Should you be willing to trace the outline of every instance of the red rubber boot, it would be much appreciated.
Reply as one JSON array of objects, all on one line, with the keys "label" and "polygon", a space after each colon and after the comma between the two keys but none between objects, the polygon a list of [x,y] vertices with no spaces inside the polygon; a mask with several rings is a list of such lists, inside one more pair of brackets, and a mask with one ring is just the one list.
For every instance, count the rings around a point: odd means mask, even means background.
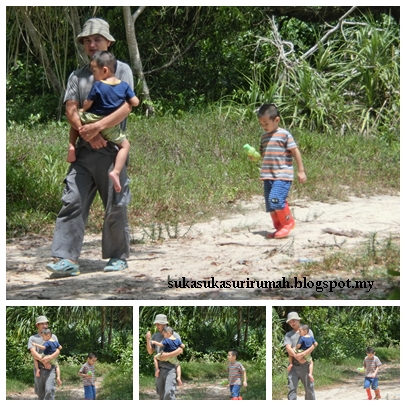
[{"label": "red rubber boot", "polygon": [[367,400],[372,400],[372,398],[371,389],[366,389],[367,395]]},{"label": "red rubber boot", "polygon": [[282,226],[280,223],[278,215],[276,211],[271,211],[270,214],[275,230],[274,232],[270,233],[267,234],[266,238],[275,238],[275,234]]},{"label": "red rubber boot", "polygon": [[294,227],[295,226],[295,222],[291,213],[291,211],[287,202],[286,202],[285,206],[282,210],[278,210],[276,211],[277,215],[282,227],[276,232],[275,233],[274,238],[278,239],[287,237],[290,232]]}]

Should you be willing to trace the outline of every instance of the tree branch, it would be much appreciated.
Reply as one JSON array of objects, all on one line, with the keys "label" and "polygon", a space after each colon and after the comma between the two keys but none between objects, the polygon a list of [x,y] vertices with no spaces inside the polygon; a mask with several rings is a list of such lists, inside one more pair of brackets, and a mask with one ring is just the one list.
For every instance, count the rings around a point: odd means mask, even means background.
[{"label": "tree branch", "polygon": [[330,30],[319,40],[317,44],[316,44],[304,54],[302,55],[300,59],[304,60],[315,52],[316,52],[320,45],[326,41],[328,37],[334,33],[335,32],[341,29],[344,22],[344,19],[354,11],[357,9],[357,6],[353,6],[350,10],[345,13],[339,20],[338,24]]},{"label": "tree branch", "polygon": [[163,70],[174,64],[175,62],[183,57],[200,39],[203,35],[199,35],[196,39],[191,42],[184,50],[177,55],[175,56],[167,63],[158,68],[148,71],[144,72],[145,76],[146,75],[158,72]]},{"label": "tree branch", "polygon": [[139,17],[146,7],[147,6],[139,6],[137,10],[132,14],[133,23],[135,23],[137,18]]}]

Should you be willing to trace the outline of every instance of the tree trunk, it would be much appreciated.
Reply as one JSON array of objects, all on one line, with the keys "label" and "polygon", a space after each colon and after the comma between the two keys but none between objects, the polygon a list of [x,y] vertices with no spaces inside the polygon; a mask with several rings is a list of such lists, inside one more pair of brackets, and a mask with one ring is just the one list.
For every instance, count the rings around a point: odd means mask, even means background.
[{"label": "tree trunk", "polygon": [[248,340],[249,323],[250,319],[250,306],[248,306],[247,309],[246,321],[245,326],[244,343],[246,344]]},{"label": "tree trunk", "polygon": [[241,336],[242,317],[242,307],[238,307],[238,311],[237,328],[237,346],[240,346]]},{"label": "tree trunk", "polygon": [[136,75],[140,81],[142,86],[142,98],[146,101],[144,104],[147,109],[147,115],[153,113],[153,110],[150,95],[149,89],[143,72],[142,64],[137,41],[135,31],[135,22],[138,16],[142,13],[146,6],[139,7],[134,15],[131,14],[131,10],[129,6],[123,6],[124,21],[125,27],[126,35],[130,57],[131,64],[133,71]]},{"label": "tree trunk", "polygon": [[80,66],[83,66],[89,63],[89,58],[85,51],[83,46],[77,42],[76,38],[79,34],[81,32],[82,28],[78,11],[76,6],[72,6],[65,9],[65,14],[73,29],[73,39],[77,56],[78,61]]},{"label": "tree trunk", "polygon": [[110,307],[110,318],[109,327],[108,344],[110,348],[112,341],[112,339],[113,323],[114,311],[114,307]]},{"label": "tree trunk", "polygon": [[103,350],[104,346],[105,338],[106,320],[106,309],[104,306],[100,308],[102,313],[101,316],[102,319],[101,324],[101,347]]}]

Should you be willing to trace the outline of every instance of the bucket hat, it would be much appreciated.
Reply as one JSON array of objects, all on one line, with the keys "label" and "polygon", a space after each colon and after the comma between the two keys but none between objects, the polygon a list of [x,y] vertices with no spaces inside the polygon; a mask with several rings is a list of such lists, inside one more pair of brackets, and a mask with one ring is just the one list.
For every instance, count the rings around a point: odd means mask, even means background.
[{"label": "bucket hat", "polygon": [[290,312],[288,315],[286,322],[287,323],[288,323],[292,320],[301,320],[301,319],[298,314],[297,312]]},{"label": "bucket hat", "polygon": [[168,324],[167,318],[166,315],[162,314],[157,314],[159,315],[156,315],[155,319],[154,324]]},{"label": "bucket hat", "polygon": [[48,321],[48,319],[44,316],[40,316],[38,317],[37,317],[35,325],[39,324],[40,323],[47,323]]},{"label": "bucket hat", "polygon": [[111,35],[109,31],[109,24],[105,20],[97,18],[92,18],[85,22],[83,26],[82,32],[76,38],[79,43],[83,44],[83,38],[88,36],[93,35],[99,34],[114,44],[115,40]]}]

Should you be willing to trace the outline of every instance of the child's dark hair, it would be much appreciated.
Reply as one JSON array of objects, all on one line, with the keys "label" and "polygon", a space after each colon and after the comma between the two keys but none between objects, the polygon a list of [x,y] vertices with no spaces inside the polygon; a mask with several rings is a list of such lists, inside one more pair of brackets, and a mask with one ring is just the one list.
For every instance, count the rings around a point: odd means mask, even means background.
[{"label": "child's dark hair", "polygon": [[97,358],[97,355],[94,353],[90,352],[90,354],[89,352],[87,358],[89,359],[93,359]]},{"label": "child's dark hair", "polygon": [[92,58],[92,62],[93,60],[96,62],[97,66],[101,68],[106,67],[110,69],[111,71],[115,73],[117,68],[117,61],[115,57],[111,52],[107,51],[98,51]]},{"label": "child's dark hair", "polygon": [[232,351],[228,351],[232,354],[231,355],[236,357],[237,360],[237,358],[238,352],[234,350],[230,350]]},{"label": "child's dark hair", "polygon": [[300,327],[300,329],[304,330],[308,332],[309,330],[309,326],[306,324],[301,324]]},{"label": "child's dark hair", "polygon": [[170,333],[168,334],[173,334],[173,330],[170,326],[166,326],[163,328],[163,332]]},{"label": "child's dark hair", "polygon": [[368,354],[375,353],[374,347],[370,346],[369,345],[366,349],[366,353]]},{"label": "child's dark hair", "polygon": [[41,333],[41,334],[50,335],[52,336],[52,331],[48,328],[46,328],[42,330]]},{"label": "child's dark hair", "polygon": [[275,118],[280,117],[279,111],[277,107],[274,103],[266,103],[262,105],[256,110],[257,116],[259,118],[266,116],[271,120],[275,120]]}]

